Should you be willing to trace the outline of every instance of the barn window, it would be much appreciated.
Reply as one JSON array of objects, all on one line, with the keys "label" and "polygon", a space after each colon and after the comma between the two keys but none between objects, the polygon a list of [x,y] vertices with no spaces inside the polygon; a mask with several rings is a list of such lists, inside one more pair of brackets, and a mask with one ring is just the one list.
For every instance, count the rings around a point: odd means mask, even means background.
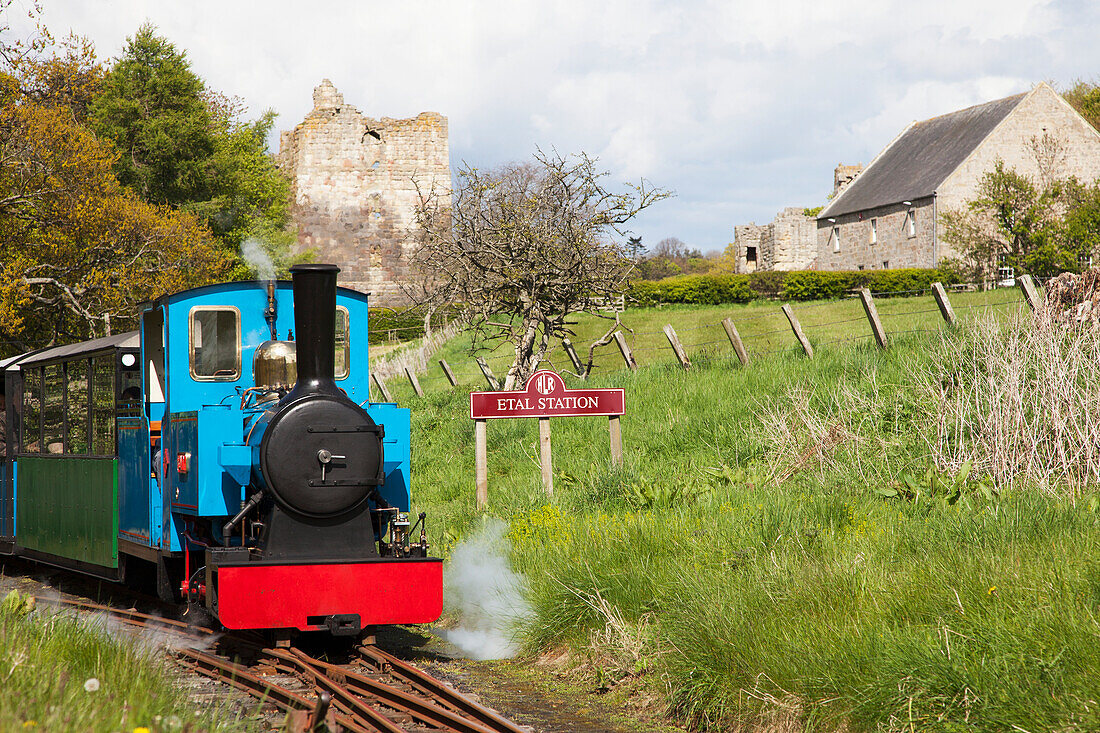
[{"label": "barn window", "polygon": [[195,307],[190,312],[190,352],[191,376],[198,381],[234,381],[240,377],[241,365],[240,312],[234,307]]},{"label": "barn window", "polygon": [[877,243],[877,219],[873,218],[870,221],[870,236],[869,241],[872,245]]},{"label": "barn window", "polygon": [[907,211],[904,225],[908,238],[916,237],[915,211],[911,209]]},{"label": "barn window", "polygon": [[832,229],[831,238],[832,249],[834,253],[840,252],[840,227],[835,225]]},{"label": "barn window", "polygon": [[350,357],[349,322],[349,314],[347,308],[338,305],[336,313],[335,332],[335,349],[334,370],[336,379],[345,379],[349,375]]}]

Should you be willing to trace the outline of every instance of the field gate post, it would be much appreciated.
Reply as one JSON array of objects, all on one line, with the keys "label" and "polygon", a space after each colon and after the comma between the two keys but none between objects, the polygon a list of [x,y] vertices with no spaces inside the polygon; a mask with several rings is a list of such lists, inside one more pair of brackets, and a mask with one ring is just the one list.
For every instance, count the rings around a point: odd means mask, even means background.
[{"label": "field gate post", "polygon": [[621,468],[623,464],[623,460],[620,419],[619,415],[613,415],[609,417],[609,428],[610,446],[612,465]]},{"label": "field gate post", "polygon": [[789,304],[784,304],[781,309],[789,322],[795,335],[802,347],[807,357],[812,359],[814,355],[814,350],[804,333],[797,318]]},{"label": "field gate post", "polygon": [[405,367],[404,370],[407,377],[417,396],[423,397],[424,393],[414,372],[409,367]]},{"label": "field gate post", "polygon": [[440,359],[439,363],[447,379],[452,387],[456,387],[457,383],[456,379],[449,365],[445,359]]},{"label": "field gate post", "polygon": [[562,338],[562,344],[564,349],[574,368],[576,375],[582,379],[586,379],[587,374],[581,361],[580,360],[572,343],[569,338]]},{"label": "field gate post", "polygon": [[483,357],[477,356],[476,361],[491,390],[496,391],[500,391],[500,384],[495,377],[488,364]]},{"label": "field gate post", "polygon": [[552,497],[553,493],[553,485],[551,440],[550,417],[538,417],[539,427],[540,462],[542,482],[547,495]]},{"label": "field gate post", "polygon": [[941,282],[937,282],[932,285],[933,294],[942,315],[945,321],[948,325],[954,325],[956,321],[956,317],[945,289]]},{"label": "field gate post", "polygon": [[630,348],[626,341],[624,336],[621,331],[616,331],[613,336],[627,365],[632,372],[637,372],[637,365]]},{"label": "field gate post", "polygon": [[745,347],[737,329],[730,318],[724,318],[721,323],[740,362],[743,366],[748,364],[749,358]]},{"label": "field gate post", "polygon": [[691,365],[674,329],[671,324],[667,324],[662,328],[674,352],[682,367],[686,370],[690,369]]},{"label": "field gate post", "polygon": [[394,401],[383,381],[378,376],[377,372],[372,372],[371,376],[381,395],[386,402],[392,403]]},{"label": "field gate post", "polygon": [[860,289],[859,294],[867,317],[872,329],[875,338],[880,348],[884,349],[888,347],[888,339],[877,311],[872,294],[868,288],[865,287]]},{"label": "field gate post", "polygon": [[480,510],[486,508],[488,501],[487,455],[487,420],[475,420],[475,472],[476,494],[476,508]]},{"label": "field gate post", "polygon": [[1032,278],[1029,274],[1025,274],[1018,278],[1020,287],[1023,292],[1026,301],[1032,311],[1035,311],[1038,307],[1040,302],[1040,298]]}]

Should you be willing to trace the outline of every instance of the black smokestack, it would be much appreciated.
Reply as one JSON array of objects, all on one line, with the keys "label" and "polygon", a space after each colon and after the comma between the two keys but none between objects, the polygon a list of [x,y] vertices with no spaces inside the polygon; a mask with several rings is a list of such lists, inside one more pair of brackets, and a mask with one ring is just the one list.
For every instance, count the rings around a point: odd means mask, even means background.
[{"label": "black smokestack", "polygon": [[294,296],[295,337],[297,356],[297,383],[293,391],[299,395],[308,392],[337,392],[334,377],[336,295],[338,266],[330,264],[302,264],[291,267]]}]

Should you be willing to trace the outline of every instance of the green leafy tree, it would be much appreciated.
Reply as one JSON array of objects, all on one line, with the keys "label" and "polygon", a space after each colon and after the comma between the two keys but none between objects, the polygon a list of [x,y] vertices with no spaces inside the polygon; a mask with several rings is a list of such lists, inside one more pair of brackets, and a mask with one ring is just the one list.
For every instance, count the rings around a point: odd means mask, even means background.
[{"label": "green leafy tree", "polygon": [[1094,83],[1078,80],[1069,88],[1062,92],[1063,98],[1096,129],[1100,130],[1100,86]]},{"label": "green leafy tree", "polygon": [[983,278],[990,277],[998,266],[1004,265],[1038,276],[1047,276],[1079,269],[1080,263],[1096,252],[1100,241],[1100,188],[1095,184],[1085,184],[1073,179],[1052,179],[1048,176],[1040,176],[1046,183],[1038,183],[998,161],[980,180],[976,197],[962,210],[947,211],[941,217],[945,240],[959,251],[972,276]]},{"label": "green leafy tree", "polygon": [[[44,53],[52,47],[46,42],[33,55],[5,58],[0,70],[0,350],[7,353],[124,330],[132,324],[137,303],[165,293],[223,279],[230,265],[205,224],[189,213],[143,202],[119,183],[114,174],[115,152],[80,122],[88,91],[102,75],[89,45],[83,43],[52,56]],[[0,27],[0,46],[6,40]]]},{"label": "green leafy tree", "polygon": [[157,35],[153,24],[145,23],[128,42],[121,57],[106,76],[102,93],[94,100],[91,110],[92,127],[99,136],[112,142],[120,154],[115,164],[115,175],[121,183],[136,192],[143,200],[158,204],[178,205],[211,199],[209,163],[216,147],[210,113],[203,98],[204,83],[191,69],[185,54],[177,50],[168,40]]},{"label": "green leafy tree", "polygon": [[284,269],[296,260],[290,255],[295,238],[289,213],[290,183],[267,150],[266,139],[273,126],[276,114],[268,111],[254,121],[242,121],[244,109],[240,101],[207,88],[201,78],[192,71],[187,56],[147,23],[128,41],[122,56],[105,77],[102,91],[95,99],[89,112],[93,129],[119,151],[114,168],[119,181],[150,203],[165,204],[194,214],[204,220],[235,262],[232,277],[245,278],[252,276],[240,253],[242,243],[251,238],[259,241],[278,269]]}]

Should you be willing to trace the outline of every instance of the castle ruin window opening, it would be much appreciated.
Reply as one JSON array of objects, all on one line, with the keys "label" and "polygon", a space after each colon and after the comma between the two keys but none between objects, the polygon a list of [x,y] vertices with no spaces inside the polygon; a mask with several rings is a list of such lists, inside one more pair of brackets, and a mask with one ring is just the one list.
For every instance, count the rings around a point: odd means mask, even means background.
[{"label": "castle ruin window opening", "polygon": [[757,262],[757,248],[754,246],[747,246],[746,249],[746,257],[745,255],[746,262]]}]

